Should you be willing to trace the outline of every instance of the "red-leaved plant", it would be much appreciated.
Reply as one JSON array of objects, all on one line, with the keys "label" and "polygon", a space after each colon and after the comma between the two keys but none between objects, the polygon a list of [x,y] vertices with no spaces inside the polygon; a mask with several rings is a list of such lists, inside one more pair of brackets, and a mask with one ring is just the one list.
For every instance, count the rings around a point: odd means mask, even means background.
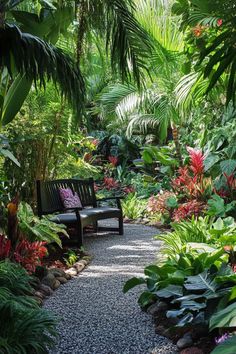
[{"label": "red-leaved plant", "polygon": [[192,216],[197,217],[203,212],[206,206],[205,205],[205,204],[196,200],[192,200],[182,204],[174,211],[173,216],[173,221],[178,222],[182,220],[188,219],[192,217]]},{"label": "red-leaved plant", "polygon": [[106,188],[108,190],[115,189],[119,187],[119,183],[112,177],[104,177],[104,188]]},{"label": "red-leaved plant", "polygon": [[190,162],[188,166],[183,167],[179,168],[179,176],[172,181],[172,186],[174,190],[177,194],[182,196],[183,200],[187,201],[188,200],[193,200],[195,199],[200,200],[204,200],[211,190],[211,179],[204,177],[204,156],[200,150],[196,150],[192,148],[188,147],[187,149],[190,158]]},{"label": "red-leaved plant", "polygon": [[117,166],[118,162],[118,157],[114,156],[109,156],[108,159],[110,163],[111,163],[113,167]]},{"label": "red-leaved plant", "polygon": [[22,239],[17,245],[14,252],[14,258],[16,262],[21,264],[29,273],[34,273],[37,266],[41,265],[42,259],[46,256],[47,252],[47,250],[45,246],[46,242],[39,241],[31,242],[27,241],[29,240]]}]

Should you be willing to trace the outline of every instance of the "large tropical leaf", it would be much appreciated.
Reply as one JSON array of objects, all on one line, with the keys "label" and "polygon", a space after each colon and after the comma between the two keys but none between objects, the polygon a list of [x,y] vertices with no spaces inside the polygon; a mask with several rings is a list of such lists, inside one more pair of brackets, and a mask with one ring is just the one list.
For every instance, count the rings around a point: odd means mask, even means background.
[{"label": "large tropical leaf", "polygon": [[4,99],[1,121],[2,121],[2,125],[5,125],[11,122],[19,111],[23,104],[29,92],[32,85],[32,80],[26,79],[26,75],[24,74],[18,74],[13,81]]},{"label": "large tropical leaf", "polygon": [[6,24],[5,28],[0,28],[0,50],[1,54],[0,61],[0,67],[6,66],[11,76],[16,72],[17,72],[25,76],[27,80],[34,80],[36,86],[38,85],[37,80],[38,80],[40,86],[45,87],[47,81],[51,80],[58,85],[62,93],[80,113],[81,111],[84,99],[84,82],[80,70],[69,56],[64,54],[62,50],[45,42],[39,38],[26,33],[22,33],[17,26]]}]

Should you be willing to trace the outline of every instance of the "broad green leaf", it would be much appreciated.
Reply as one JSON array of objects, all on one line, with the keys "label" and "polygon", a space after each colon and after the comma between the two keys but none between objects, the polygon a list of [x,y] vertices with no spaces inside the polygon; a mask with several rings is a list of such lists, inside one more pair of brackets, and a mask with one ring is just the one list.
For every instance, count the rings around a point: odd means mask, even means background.
[{"label": "broad green leaf", "polygon": [[11,122],[17,114],[21,108],[30,90],[32,85],[32,81],[27,79],[26,79],[25,75],[18,74],[11,85],[4,100],[4,102],[1,120],[3,126]]},{"label": "broad green leaf", "polygon": [[204,160],[204,170],[207,171],[212,167],[220,160],[220,156],[212,154],[208,154],[206,158]]},{"label": "broad green leaf", "polygon": [[143,292],[140,296],[138,300],[139,305],[142,307],[144,307],[150,304],[155,300],[156,300],[156,296],[153,293],[146,291],[144,292]]},{"label": "broad green leaf", "polygon": [[181,303],[181,309],[185,309],[193,311],[198,311],[206,307],[206,303],[203,302],[201,303],[191,300],[183,300]]},{"label": "broad green leaf", "polygon": [[3,156],[8,158],[12,161],[19,167],[20,167],[20,163],[19,162],[9,150],[1,148],[0,150],[0,154],[3,155]]},{"label": "broad green leaf", "polygon": [[233,336],[225,341],[221,344],[216,347],[211,353],[212,354],[235,354],[236,350],[235,351],[236,345],[236,336]]},{"label": "broad green leaf", "polygon": [[209,291],[215,293],[216,287],[216,286],[212,280],[210,278],[207,270],[204,271],[204,272],[195,276],[191,276],[187,277],[187,279],[184,285],[185,288],[189,291],[194,291],[198,290],[205,291]]},{"label": "broad green leaf", "polygon": [[229,160],[225,160],[220,163],[220,165],[222,172],[228,174],[226,175],[230,175],[235,171],[236,167],[236,160],[230,159]]},{"label": "broad green leaf", "polygon": [[209,325],[211,331],[212,330],[215,328],[231,327],[235,327],[236,325],[236,303],[234,303],[221,310],[212,315],[211,319],[210,317],[210,321]]},{"label": "broad green leaf", "polygon": [[162,298],[167,298],[179,296],[183,296],[183,290],[182,286],[174,285],[169,285],[167,287],[157,291],[155,294],[159,297]]},{"label": "broad green leaf", "polygon": [[144,278],[140,278],[134,277],[130,279],[124,284],[123,291],[125,293],[126,293],[131,289],[138,285],[144,284],[146,282]]},{"label": "broad green leaf", "polygon": [[215,194],[215,195],[211,196],[213,197],[208,201],[209,210],[208,208],[208,213],[209,215],[218,216],[225,216],[225,211],[226,211],[224,199],[219,196]]}]

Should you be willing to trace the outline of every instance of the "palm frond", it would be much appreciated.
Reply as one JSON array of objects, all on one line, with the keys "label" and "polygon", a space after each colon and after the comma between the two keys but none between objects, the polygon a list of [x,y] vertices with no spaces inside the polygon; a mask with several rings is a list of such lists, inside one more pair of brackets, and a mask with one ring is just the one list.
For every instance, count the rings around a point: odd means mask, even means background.
[{"label": "palm frond", "polygon": [[45,87],[48,80],[52,80],[57,86],[58,84],[62,93],[74,107],[78,110],[76,111],[81,112],[84,100],[85,89],[83,78],[79,69],[68,55],[64,54],[62,50],[45,42],[39,38],[26,33],[22,33],[17,26],[6,24],[5,27],[0,29],[0,50],[1,54],[0,61],[0,67],[6,67],[12,77],[15,71],[23,75],[25,74],[27,79],[35,81],[36,88],[38,86],[37,81],[39,79],[39,85]]},{"label": "palm frond", "polygon": [[140,25],[133,13],[135,8],[133,0],[114,0],[110,1],[107,1],[107,24],[108,28],[107,37],[107,47],[111,46],[111,64],[114,69],[117,68],[121,75],[123,81],[128,81],[132,76],[139,87],[144,76],[144,71],[148,72],[148,66],[147,62],[153,49],[152,43],[148,34]]},{"label": "palm frond", "polygon": [[119,104],[122,104],[122,101],[127,99],[128,96],[137,93],[137,90],[135,86],[126,84],[122,84],[118,83],[118,84],[108,86],[105,92],[100,95],[99,99],[100,103],[109,111],[107,112],[114,112]]},{"label": "palm frond", "polygon": [[159,125],[159,121],[157,117],[153,114],[133,114],[128,124],[126,133],[128,137],[131,137],[133,133],[135,130],[139,132],[144,134],[147,133],[148,129],[151,128],[151,129],[155,128]]}]

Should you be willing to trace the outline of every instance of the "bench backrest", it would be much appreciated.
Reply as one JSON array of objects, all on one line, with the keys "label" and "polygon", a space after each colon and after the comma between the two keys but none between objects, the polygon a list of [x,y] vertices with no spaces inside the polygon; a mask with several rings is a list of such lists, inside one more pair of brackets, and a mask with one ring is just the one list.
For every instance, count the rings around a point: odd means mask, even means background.
[{"label": "bench backrest", "polygon": [[46,214],[63,211],[64,208],[61,200],[59,192],[59,188],[71,188],[74,194],[76,192],[79,196],[83,207],[91,206],[92,207],[97,207],[96,197],[94,189],[94,180],[91,178],[86,180],[68,179],[64,179],[49,181],[42,181],[40,180],[36,181],[37,187],[37,201],[38,215],[40,216]]}]

